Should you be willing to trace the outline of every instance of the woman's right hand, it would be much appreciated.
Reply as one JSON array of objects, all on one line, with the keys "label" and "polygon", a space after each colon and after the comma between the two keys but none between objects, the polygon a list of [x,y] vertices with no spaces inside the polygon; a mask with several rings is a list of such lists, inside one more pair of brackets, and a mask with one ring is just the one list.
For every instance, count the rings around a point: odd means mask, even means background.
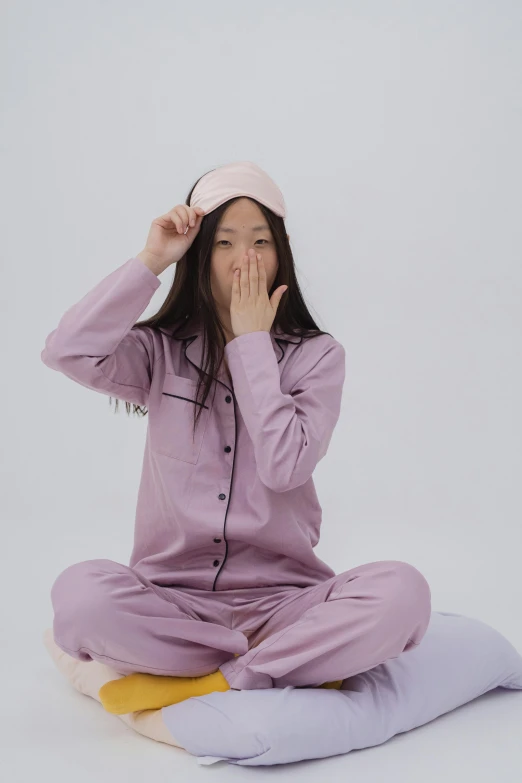
[{"label": "woman's right hand", "polygon": [[149,265],[154,265],[154,271],[158,274],[172,264],[176,263],[185,255],[199,232],[202,220],[205,214],[204,210],[199,207],[191,207],[184,204],[179,204],[167,213],[153,220],[150,228],[145,247],[138,256]]}]

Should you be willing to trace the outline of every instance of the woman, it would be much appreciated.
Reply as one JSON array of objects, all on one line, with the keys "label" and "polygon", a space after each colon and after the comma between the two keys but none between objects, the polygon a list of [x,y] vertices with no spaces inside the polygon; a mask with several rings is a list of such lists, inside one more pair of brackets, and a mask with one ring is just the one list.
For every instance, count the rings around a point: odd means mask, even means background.
[{"label": "woman", "polygon": [[[340,413],[345,370],[345,348],[328,333],[318,329],[301,296],[284,221],[286,213],[283,195],[272,179],[254,163],[243,161],[215,168],[197,181],[185,202],[153,221],[144,249],[106,277],[69,310],[48,337],[41,357],[44,363],[85,386],[118,399],[149,417],[144,459],[137,504],[133,552],[128,566],[106,559],[82,561],[65,569],[52,585],[55,641],[63,651],[83,661],[100,660],[125,676],[104,685],[99,694],[105,709],[116,714],[158,708],[217,690],[296,687],[339,687],[343,680],[418,646],[429,624],[431,597],[428,583],[415,567],[397,560],[367,563],[337,575],[312,551],[320,538],[321,512],[312,477],[317,462],[324,457]],[[136,323],[160,284],[158,275],[176,263],[174,279],[163,305],[153,317]]]}]

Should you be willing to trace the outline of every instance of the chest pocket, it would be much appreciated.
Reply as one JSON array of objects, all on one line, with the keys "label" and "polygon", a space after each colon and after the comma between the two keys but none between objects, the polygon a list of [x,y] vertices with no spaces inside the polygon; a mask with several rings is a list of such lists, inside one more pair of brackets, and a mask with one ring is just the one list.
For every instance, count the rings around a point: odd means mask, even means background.
[{"label": "chest pocket", "polygon": [[167,373],[163,384],[160,405],[154,423],[151,418],[151,444],[154,451],[185,462],[196,464],[198,461],[209,416],[209,400],[206,400],[193,436],[193,421],[196,407],[200,408],[202,404],[196,401],[197,381]]}]

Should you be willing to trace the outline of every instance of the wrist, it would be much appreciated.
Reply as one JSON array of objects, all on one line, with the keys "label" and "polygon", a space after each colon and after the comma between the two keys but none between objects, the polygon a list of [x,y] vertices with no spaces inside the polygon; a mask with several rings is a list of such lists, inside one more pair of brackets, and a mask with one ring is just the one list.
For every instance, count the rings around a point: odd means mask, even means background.
[{"label": "wrist", "polygon": [[166,264],[159,259],[147,250],[143,250],[135,256],[155,274],[158,275],[162,273],[170,264]]}]

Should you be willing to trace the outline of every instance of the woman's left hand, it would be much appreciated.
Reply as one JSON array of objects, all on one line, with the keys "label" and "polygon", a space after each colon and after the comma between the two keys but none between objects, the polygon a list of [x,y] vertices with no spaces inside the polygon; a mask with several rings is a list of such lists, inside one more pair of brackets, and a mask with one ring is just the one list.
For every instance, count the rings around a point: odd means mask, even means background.
[{"label": "woman's left hand", "polygon": [[248,254],[243,260],[240,273],[235,273],[233,282],[230,311],[232,331],[236,337],[248,333],[256,331],[270,331],[282,296],[288,286],[284,285],[278,287],[269,300],[268,296],[265,267],[261,256],[256,254],[253,249],[249,249]]}]

